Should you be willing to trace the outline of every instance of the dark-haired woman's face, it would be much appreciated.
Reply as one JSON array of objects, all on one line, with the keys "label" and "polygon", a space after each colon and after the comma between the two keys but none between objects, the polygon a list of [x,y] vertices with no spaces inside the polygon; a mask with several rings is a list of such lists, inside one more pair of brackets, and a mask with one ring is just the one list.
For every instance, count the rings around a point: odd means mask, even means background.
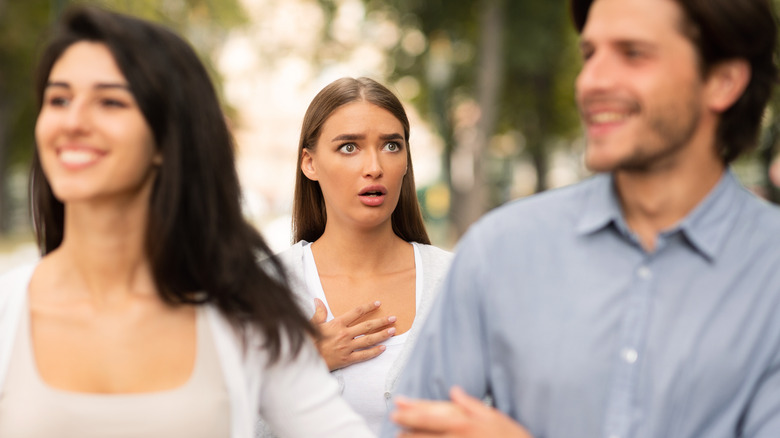
[{"label": "dark-haired woman's face", "polygon": [[135,197],[142,193],[148,195],[161,159],[155,147],[153,135],[110,51],[104,44],[82,41],[71,45],[54,64],[49,76],[35,130],[36,141],[43,169],[56,197],[64,203],[86,201],[118,197]]},{"label": "dark-haired woman's face", "polygon": [[304,150],[301,169],[308,178],[319,182],[325,202],[328,223],[335,220],[350,226],[368,228],[390,224],[390,218],[398,203],[403,180],[407,167],[407,147],[401,122],[385,109],[364,101],[346,104],[334,111],[324,123],[314,151]]}]

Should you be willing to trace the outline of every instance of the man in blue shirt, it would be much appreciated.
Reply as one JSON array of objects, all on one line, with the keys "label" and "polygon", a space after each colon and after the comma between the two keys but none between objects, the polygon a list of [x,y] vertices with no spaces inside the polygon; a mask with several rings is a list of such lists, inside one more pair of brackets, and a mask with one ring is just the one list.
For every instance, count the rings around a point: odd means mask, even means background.
[{"label": "man in blue shirt", "polygon": [[[461,241],[444,290],[428,318],[399,388],[393,420],[418,436],[615,437],[780,437],[780,212],[743,189],[727,166],[757,141],[761,117],[777,73],[773,56],[777,29],[767,0],[572,0],[584,66],[576,81],[576,98],[587,135],[586,165],[599,174],[582,183],[517,201],[487,214]],[[476,399],[491,397],[496,408],[483,407]],[[383,436],[395,436],[398,427],[388,423]]]}]

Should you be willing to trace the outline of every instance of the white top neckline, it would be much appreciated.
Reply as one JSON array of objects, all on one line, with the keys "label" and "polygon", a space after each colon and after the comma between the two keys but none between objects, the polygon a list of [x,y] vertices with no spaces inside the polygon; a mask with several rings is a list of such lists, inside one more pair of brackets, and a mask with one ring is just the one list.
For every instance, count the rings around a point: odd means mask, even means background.
[{"label": "white top neckline", "polygon": [[[311,243],[305,242],[303,248],[304,275],[307,288],[312,294],[314,298],[319,298],[324,304],[327,310],[326,322],[334,318],[323,289],[318,272],[311,247]],[[417,242],[410,242],[413,247],[415,268],[415,320],[419,310],[423,280],[423,268],[420,253]],[[399,335],[390,338],[377,345],[394,345],[404,343],[411,329]]]}]

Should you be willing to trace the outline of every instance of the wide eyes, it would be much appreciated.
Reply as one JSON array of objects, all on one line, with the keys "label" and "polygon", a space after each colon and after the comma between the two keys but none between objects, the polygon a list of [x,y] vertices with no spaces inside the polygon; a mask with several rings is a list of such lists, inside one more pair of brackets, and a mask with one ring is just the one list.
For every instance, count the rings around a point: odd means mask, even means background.
[{"label": "wide eyes", "polygon": [[[346,143],[339,146],[337,150],[342,153],[348,155],[353,154],[359,150],[358,146],[354,143]],[[397,152],[401,150],[401,145],[397,142],[387,142],[382,146],[382,151],[389,152]]]},{"label": "wide eyes", "polygon": [[353,153],[357,150],[357,146],[353,143],[348,143],[341,145],[338,150],[343,153],[347,154],[351,154]]}]

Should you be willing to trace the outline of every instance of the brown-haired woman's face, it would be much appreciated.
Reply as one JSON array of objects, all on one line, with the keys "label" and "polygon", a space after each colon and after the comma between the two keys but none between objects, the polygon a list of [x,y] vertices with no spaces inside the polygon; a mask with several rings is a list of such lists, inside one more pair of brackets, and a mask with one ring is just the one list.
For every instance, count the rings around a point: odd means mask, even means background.
[{"label": "brown-haired woman's face", "polygon": [[407,148],[402,123],[386,110],[365,101],[358,101],[343,106],[334,111],[325,122],[314,150],[304,149],[301,165],[302,172],[310,179],[319,182],[324,198],[328,221],[339,221],[348,226],[371,228],[390,224],[390,218],[399,200],[403,179],[407,169]]},{"label": "brown-haired woman's face", "polygon": [[42,107],[37,120],[35,132],[37,146],[43,169],[56,197],[66,203],[137,195],[150,187],[161,159],[155,147],[153,135],[109,49],[101,43],[83,41],[72,44],[54,64],[44,91]]}]

